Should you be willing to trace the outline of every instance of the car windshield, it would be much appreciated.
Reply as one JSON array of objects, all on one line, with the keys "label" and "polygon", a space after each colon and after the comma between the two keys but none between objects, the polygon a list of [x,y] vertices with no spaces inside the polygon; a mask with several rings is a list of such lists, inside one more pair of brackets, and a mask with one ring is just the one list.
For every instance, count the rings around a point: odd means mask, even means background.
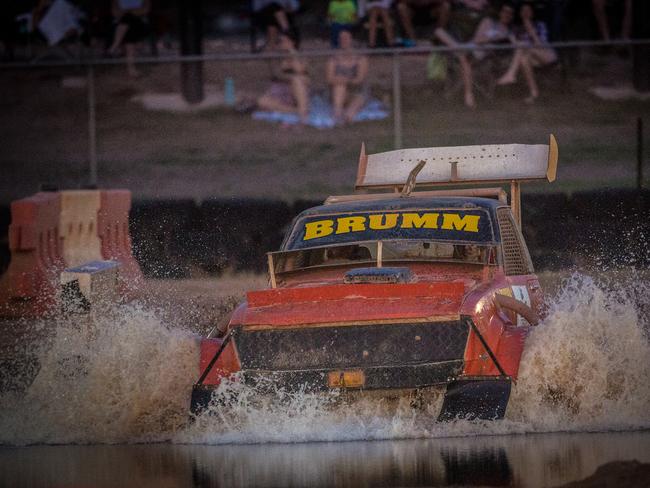
[{"label": "car windshield", "polygon": [[485,265],[496,265],[496,247],[492,245],[470,244],[423,240],[388,240],[384,241],[369,241],[350,244],[342,244],[271,253],[274,273],[283,273],[310,268],[366,264],[372,266],[380,266],[384,263],[407,262],[443,262]]}]

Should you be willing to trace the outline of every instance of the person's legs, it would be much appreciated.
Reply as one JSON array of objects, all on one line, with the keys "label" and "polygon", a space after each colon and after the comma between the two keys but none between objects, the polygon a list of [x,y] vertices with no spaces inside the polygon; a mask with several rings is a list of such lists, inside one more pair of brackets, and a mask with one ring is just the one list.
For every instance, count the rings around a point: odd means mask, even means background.
[{"label": "person's legs", "polygon": [[304,123],[307,119],[309,111],[309,104],[308,81],[306,77],[299,75],[294,75],[291,79],[291,83],[292,93],[296,101],[298,113]]},{"label": "person's legs", "polygon": [[437,5],[433,7],[432,16],[437,19],[436,24],[436,28],[445,28],[449,21],[451,13],[451,2],[447,0],[441,2]]},{"label": "person's legs", "polygon": [[472,108],[476,106],[473,91],[473,76],[472,67],[467,55],[465,54],[460,54],[458,57],[460,63],[462,80],[463,80],[464,92],[464,102],[467,107]]},{"label": "person's legs", "polygon": [[125,46],[126,61],[128,75],[134,78],[140,75],[139,71],[136,69],[135,62],[135,57],[136,45],[133,43],[126,43]]},{"label": "person's legs", "polygon": [[278,99],[269,95],[265,94],[257,99],[257,105],[259,109],[270,111],[275,111],[287,113],[296,113],[296,107],[285,103]]},{"label": "person's legs", "polygon": [[[459,62],[464,89],[464,101],[466,106],[470,108],[475,108],[475,101],[473,91],[473,78],[472,67],[466,52],[459,52],[455,54]],[[436,28],[434,33],[438,40],[439,40],[444,44],[451,47],[457,47],[461,44],[455,40],[444,28]]]},{"label": "person's legs", "polygon": [[388,9],[381,9],[379,10],[384,26],[384,30],[387,43],[391,47],[394,43],[395,38],[394,35],[394,30],[392,20],[389,13]]},{"label": "person's legs", "polygon": [[622,24],[621,33],[621,37],[626,40],[631,38],[632,26],[632,0],[624,0],[624,8]]},{"label": "person's legs", "polygon": [[128,24],[124,23],[118,23],[115,30],[114,38],[113,42],[108,51],[111,54],[115,54],[121,45],[129,29]]},{"label": "person's legs", "polygon": [[370,48],[375,47],[376,43],[377,27],[377,20],[379,15],[379,11],[376,7],[369,10],[369,15],[368,19],[369,23],[368,38],[368,44]]},{"label": "person's legs", "polygon": [[289,32],[289,21],[286,13],[283,9],[279,9],[274,12],[274,18],[279,27],[282,32]]},{"label": "person's legs", "polygon": [[334,117],[336,121],[340,121],[342,119],[345,100],[347,95],[347,88],[346,84],[342,83],[337,83],[332,86],[332,101],[333,107]]},{"label": "person's legs", "polygon": [[530,95],[525,101],[532,104],[539,95],[539,92],[532,66],[531,65],[528,56],[524,53],[521,59],[521,68],[527,83],[529,89]]},{"label": "person's legs", "polygon": [[364,105],[366,100],[364,96],[360,94],[358,94],[353,97],[348,106],[345,113],[345,118],[347,122],[351,122]]},{"label": "person's legs", "polygon": [[415,31],[413,26],[412,17],[413,13],[406,1],[402,1],[397,4],[397,9],[401,24],[404,29],[407,38],[415,41]]},{"label": "person's legs", "polygon": [[594,16],[595,16],[599,31],[603,40],[608,41],[610,40],[610,34],[606,12],[606,0],[592,0],[593,12]]},{"label": "person's legs", "polygon": [[444,44],[451,47],[455,47],[461,44],[453,37],[443,28],[436,28],[434,32],[435,37],[439,40]]},{"label": "person's legs", "polygon": [[512,84],[516,82],[517,77],[521,64],[523,56],[523,51],[520,49],[516,49],[514,53],[513,57],[509,66],[505,73],[496,81],[497,85],[501,85]]},{"label": "person's legs", "polygon": [[278,28],[274,25],[271,24],[267,26],[267,48],[271,50],[275,50],[279,43],[279,37]]},{"label": "person's legs", "polygon": [[346,26],[342,24],[334,22],[331,26],[330,35],[330,43],[332,48],[339,48],[339,37],[340,33]]},{"label": "person's legs", "polygon": [[558,58],[556,53],[553,49],[549,48],[534,48],[528,50],[528,56],[531,66],[535,67],[548,65],[557,61]]}]

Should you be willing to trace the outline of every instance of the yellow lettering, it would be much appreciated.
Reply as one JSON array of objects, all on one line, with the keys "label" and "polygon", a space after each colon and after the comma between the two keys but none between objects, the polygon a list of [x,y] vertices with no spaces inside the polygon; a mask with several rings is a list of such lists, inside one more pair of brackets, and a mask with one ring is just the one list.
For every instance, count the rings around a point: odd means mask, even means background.
[{"label": "yellow lettering", "polygon": [[398,214],[378,214],[374,215],[369,215],[369,225],[370,229],[377,230],[382,230],[394,228],[397,224]]},{"label": "yellow lettering", "polygon": [[366,230],[364,225],[367,218],[360,216],[354,217],[347,217],[337,218],[337,227],[336,232],[337,234],[353,232],[362,231]]},{"label": "yellow lettering", "polygon": [[421,215],[416,213],[402,213],[402,221],[401,228],[417,228],[436,229],[439,216],[439,213],[425,213]]},{"label": "yellow lettering", "polygon": [[305,224],[305,235],[303,240],[306,240],[323,237],[332,234],[334,230],[333,227],[333,220],[323,220],[319,221],[310,222]]},{"label": "yellow lettering", "polygon": [[480,217],[479,215],[466,215],[462,217],[458,214],[443,214],[443,222],[441,228],[448,230],[463,230],[467,232],[478,232],[478,224]]}]

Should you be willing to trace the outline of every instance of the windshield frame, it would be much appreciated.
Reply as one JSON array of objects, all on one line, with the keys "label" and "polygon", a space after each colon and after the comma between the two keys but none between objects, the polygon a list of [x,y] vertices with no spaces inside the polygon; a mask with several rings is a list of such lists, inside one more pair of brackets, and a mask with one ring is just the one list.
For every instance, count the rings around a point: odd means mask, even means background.
[{"label": "windshield frame", "polygon": [[[391,239],[387,240],[377,240],[350,242],[271,252],[267,253],[269,272],[272,276],[272,282],[276,275],[281,275],[308,270],[353,266],[358,267],[364,264],[380,268],[389,263],[451,264],[477,266],[499,266],[500,262],[498,243],[472,243],[453,241],[421,239]],[[338,262],[331,261],[312,265],[306,265],[290,269],[277,269],[280,262],[278,258],[287,258],[292,254],[298,256],[322,250],[324,257],[328,250],[353,246],[366,248],[370,253],[370,259],[349,260]],[[408,257],[404,256],[389,258],[385,258],[385,248],[393,243],[401,243],[411,245],[423,244],[434,245],[453,246],[451,257],[432,256],[428,259],[421,256]],[[453,257],[453,253],[456,253],[457,249],[465,249],[471,246],[486,249],[480,261],[472,261]],[[373,248],[374,246],[375,255],[373,258]],[[491,249],[495,251],[491,254]],[[491,260],[490,255],[494,256]]]}]

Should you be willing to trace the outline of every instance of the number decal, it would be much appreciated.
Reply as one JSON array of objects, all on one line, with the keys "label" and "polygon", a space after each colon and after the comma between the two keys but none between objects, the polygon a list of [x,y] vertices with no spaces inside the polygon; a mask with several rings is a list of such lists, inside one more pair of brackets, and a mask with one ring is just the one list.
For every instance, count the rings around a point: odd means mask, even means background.
[{"label": "number decal", "polygon": [[[518,285],[512,285],[513,298],[517,300],[524,303],[529,307],[531,307],[531,302],[527,287]],[[518,314],[517,317],[517,326],[531,325],[522,316]]]}]

